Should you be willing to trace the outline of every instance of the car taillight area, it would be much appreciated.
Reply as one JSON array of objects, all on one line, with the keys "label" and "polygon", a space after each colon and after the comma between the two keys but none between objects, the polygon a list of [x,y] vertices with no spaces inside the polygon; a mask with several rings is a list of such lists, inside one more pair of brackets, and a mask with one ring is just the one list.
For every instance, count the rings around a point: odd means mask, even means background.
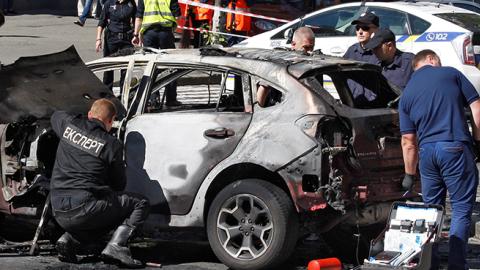
[{"label": "car taillight area", "polygon": [[473,33],[464,38],[462,46],[462,51],[461,56],[463,59],[463,64],[470,65],[478,65],[480,62],[480,18],[479,14],[473,13],[439,13],[434,15],[461,27]]},{"label": "car taillight area", "polygon": [[464,39],[462,49],[463,56],[463,60],[464,64],[469,65],[475,65],[475,56],[473,46],[471,40],[472,39],[468,36]]},{"label": "car taillight area", "polygon": [[476,32],[474,32],[472,38],[472,43],[474,58],[475,65],[478,67],[480,63],[480,31]]}]

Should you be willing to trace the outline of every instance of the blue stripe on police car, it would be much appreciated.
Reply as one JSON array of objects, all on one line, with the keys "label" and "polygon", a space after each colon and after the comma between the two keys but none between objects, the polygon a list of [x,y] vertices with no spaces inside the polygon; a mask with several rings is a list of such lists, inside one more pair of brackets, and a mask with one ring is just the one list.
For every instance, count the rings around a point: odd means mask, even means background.
[{"label": "blue stripe on police car", "polygon": [[466,33],[462,32],[426,32],[416,39],[415,42],[448,42],[453,40],[459,36]]}]

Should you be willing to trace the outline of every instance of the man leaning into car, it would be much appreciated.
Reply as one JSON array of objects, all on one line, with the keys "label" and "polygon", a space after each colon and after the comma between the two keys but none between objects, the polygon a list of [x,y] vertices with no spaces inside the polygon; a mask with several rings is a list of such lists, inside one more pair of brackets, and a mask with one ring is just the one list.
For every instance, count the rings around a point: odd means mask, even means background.
[{"label": "man leaning into car", "polygon": [[[300,27],[294,32],[292,41],[291,46],[291,50],[303,53],[303,54],[308,55],[312,54],[315,46],[315,37],[313,32],[311,28],[307,27]],[[267,107],[271,106],[280,101],[281,97],[281,93],[279,97],[280,92],[277,90],[272,91],[272,89],[270,86],[259,83],[257,87],[257,101],[260,107]]]},{"label": "man leaning into car", "polygon": [[93,103],[87,117],[70,115],[65,112],[57,111],[51,117],[52,128],[60,139],[51,180],[51,203],[54,217],[60,226],[66,231],[57,242],[57,249],[60,260],[68,262],[77,262],[77,255],[81,246],[92,244],[113,229],[117,227],[110,241],[101,253],[104,258],[115,261],[129,267],[142,267],[141,263],[131,257],[127,242],[136,228],[142,225],[148,214],[150,206],[148,200],[140,195],[129,194],[121,192],[126,186],[125,166],[123,159],[123,146],[120,141],[108,133],[111,129],[116,113],[115,105],[107,99],[99,99]]},{"label": "man leaning into car", "polygon": [[374,33],[368,43],[365,44],[365,49],[374,51],[373,52],[380,61],[380,65],[382,68],[382,73],[387,80],[398,87],[403,91],[413,72],[412,61],[415,55],[411,53],[400,51],[396,46],[396,39],[394,33],[389,29],[381,28]]}]

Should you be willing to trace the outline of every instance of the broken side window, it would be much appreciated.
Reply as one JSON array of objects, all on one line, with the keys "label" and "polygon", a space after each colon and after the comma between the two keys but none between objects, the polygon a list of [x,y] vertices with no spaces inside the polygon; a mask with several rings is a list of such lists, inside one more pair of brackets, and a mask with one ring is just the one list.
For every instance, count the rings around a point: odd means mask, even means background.
[{"label": "broken side window", "polygon": [[283,95],[281,91],[280,91],[270,83],[267,82],[259,79],[254,79],[255,82],[254,86],[256,90],[256,101],[259,106],[263,108],[274,106],[282,102],[283,100]]},{"label": "broken side window", "polygon": [[[384,108],[391,107],[397,99],[400,93],[399,91],[394,89],[388,84],[386,79],[378,72],[370,70],[365,70],[353,69],[351,70],[342,70],[318,72],[310,76],[305,77],[302,81],[314,90],[327,92],[331,96],[332,100],[336,99],[343,104],[355,108],[363,109]],[[319,81],[320,77],[324,80],[323,85]]]},{"label": "broken side window", "polygon": [[[203,110],[227,112],[245,112],[244,95],[244,86],[248,86],[243,81],[242,75],[231,71],[225,71],[198,69],[166,68],[160,68],[155,71],[144,111],[147,113],[152,113],[166,111]],[[169,102],[175,98],[176,92],[176,100],[180,103],[172,104]]]}]

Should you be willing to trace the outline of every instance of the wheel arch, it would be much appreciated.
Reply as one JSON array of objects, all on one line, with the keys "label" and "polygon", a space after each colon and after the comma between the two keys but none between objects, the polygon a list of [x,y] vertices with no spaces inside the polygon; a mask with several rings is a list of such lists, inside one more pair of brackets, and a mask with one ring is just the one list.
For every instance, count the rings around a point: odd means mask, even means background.
[{"label": "wheel arch", "polygon": [[210,185],[206,193],[203,215],[203,219],[205,223],[207,218],[209,209],[211,204],[215,198],[215,195],[219,193],[226,186],[238,180],[252,178],[263,180],[273,184],[283,190],[292,201],[293,205],[296,206],[295,202],[292,198],[291,192],[285,181],[281,175],[266,168],[260,165],[252,163],[240,163],[229,166],[216,176]]}]

